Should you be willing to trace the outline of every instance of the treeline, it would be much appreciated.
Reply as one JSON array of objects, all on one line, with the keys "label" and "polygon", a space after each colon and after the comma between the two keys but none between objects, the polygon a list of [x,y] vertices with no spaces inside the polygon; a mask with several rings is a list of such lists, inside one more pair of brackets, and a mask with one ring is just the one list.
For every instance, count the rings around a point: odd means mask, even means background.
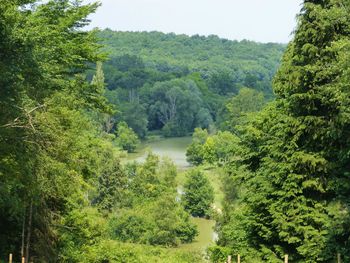
[{"label": "treeline", "polygon": [[115,105],[118,111],[112,118],[114,123],[125,121],[137,134],[140,138],[144,138],[148,131],[161,130],[164,136],[182,136],[192,132],[197,127],[207,128],[221,125],[220,116],[227,99],[238,94],[243,87],[247,87],[262,93],[267,101],[273,97],[271,85],[271,81],[279,64],[285,45],[279,44],[263,44],[247,41],[240,42],[221,39],[216,36],[203,37],[198,35],[190,37],[185,35],[165,34],[157,32],[116,32],[106,29],[99,33],[100,40],[105,46],[104,50],[109,54],[109,58],[103,65],[107,87],[106,96],[111,103]]},{"label": "treeline", "polygon": [[350,2],[337,0],[324,0],[322,1],[305,1],[299,16],[294,38],[288,46],[281,65],[274,79],[273,85],[276,99],[268,104],[259,113],[257,108],[246,111],[242,110],[243,103],[235,98],[227,104],[226,127],[212,136],[204,129],[196,129],[192,143],[187,151],[188,160],[194,164],[209,163],[222,166],[227,174],[222,178],[225,195],[223,215],[218,218],[217,229],[220,235],[216,246],[209,248],[212,262],[222,262],[230,255],[241,254],[245,262],[280,262],[284,255],[288,254],[291,262],[336,262],[338,257],[343,262],[350,262],[350,177],[349,172],[350,132],[350,95],[348,58],[350,54]]},{"label": "treeline", "polygon": [[[151,154],[144,164],[121,165],[121,147],[127,150],[130,146],[124,138],[135,139],[126,124],[120,123],[115,134],[107,133],[113,109],[104,96],[105,86],[100,62],[94,70],[90,66],[107,58],[100,48],[95,31],[87,32],[81,29],[87,24],[87,16],[98,8],[97,4],[81,5],[79,1],[55,0],[45,2],[29,0],[3,0],[0,6],[0,188],[0,262],[12,252],[17,263],[23,255],[25,262],[147,262],[200,262],[201,255],[167,249],[193,240],[197,234],[197,229],[190,220],[190,210],[185,208],[183,203],[178,201],[175,182],[176,168],[168,161],[162,161]],[[87,81],[86,73],[93,70],[91,81]]]}]

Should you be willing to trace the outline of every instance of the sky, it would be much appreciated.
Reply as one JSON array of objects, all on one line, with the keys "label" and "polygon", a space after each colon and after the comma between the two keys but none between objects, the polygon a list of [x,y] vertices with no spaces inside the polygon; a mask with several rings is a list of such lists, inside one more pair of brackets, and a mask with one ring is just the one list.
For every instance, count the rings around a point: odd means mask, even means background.
[{"label": "sky", "polygon": [[300,11],[302,0],[100,0],[102,5],[95,14],[90,17],[92,21],[89,28],[99,27],[100,28],[108,28],[120,31],[159,31],[167,33],[173,32],[177,34],[183,34],[192,35],[197,34],[206,36],[212,34],[225,38],[233,40],[239,40],[246,39],[265,43],[270,42],[286,43],[291,39],[291,35],[296,25],[296,15]]}]

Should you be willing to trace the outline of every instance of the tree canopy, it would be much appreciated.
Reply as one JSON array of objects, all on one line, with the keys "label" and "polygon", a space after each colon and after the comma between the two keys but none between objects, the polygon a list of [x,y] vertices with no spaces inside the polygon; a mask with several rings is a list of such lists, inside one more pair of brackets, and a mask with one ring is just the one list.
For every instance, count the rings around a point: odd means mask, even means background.
[{"label": "tree canopy", "polygon": [[263,44],[247,41],[240,42],[221,39],[216,36],[207,37],[166,34],[155,32],[117,32],[106,29],[99,33],[100,40],[105,46],[104,50],[109,53],[109,59],[103,64],[108,90],[106,94],[109,101],[117,106],[119,111],[114,117],[115,129],[118,121],[125,121],[142,138],[146,137],[147,131],[162,130],[164,136],[182,136],[192,132],[196,127],[207,128],[215,123],[221,124],[221,111],[225,111],[226,99],[237,95],[243,87],[247,87],[261,93],[264,98],[269,99],[273,97],[271,85],[271,80],[279,64],[285,45],[277,44]]}]

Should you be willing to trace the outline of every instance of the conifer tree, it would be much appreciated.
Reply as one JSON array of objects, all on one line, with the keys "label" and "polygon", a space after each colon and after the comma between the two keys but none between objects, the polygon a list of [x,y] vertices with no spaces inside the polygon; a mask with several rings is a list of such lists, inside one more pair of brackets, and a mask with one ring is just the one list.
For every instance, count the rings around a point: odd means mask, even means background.
[{"label": "conifer tree", "polygon": [[201,217],[210,216],[210,212],[211,206],[214,201],[214,191],[212,186],[209,181],[201,171],[197,170],[190,170],[188,174],[187,180],[184,186],[184,192],[185,192],[183,201],[184,207],[192,216]]},{"label": "conifer tree", "polygon": [[[350,129],[350,104],[349,65],[345,58],[350,56],[350,1],[333,0],[305,1],[298,19],[298,24],[293,41],[289,44],[281,66],[274,81],[276,100],[249,125],[243,128],[240,157],[232,167],[237,169],[237,165],[245,169],[241,186],[247,190],[241,194],[245,215],[244,219],[232,227],[238,230],[245,229],[247,251],[254,248],[264,261],[279,263],[284,254],[289,254],[292,262],[329,262],[335,259],[336,253],[340,253],[346,262],[350,260],[349,201],[350,178],[349,171]],[[233,241],[226,241],[222,238],[222,245],[230,244],[233,248],[239,246]],[[237,218],[234,212],[232,218]]]}]

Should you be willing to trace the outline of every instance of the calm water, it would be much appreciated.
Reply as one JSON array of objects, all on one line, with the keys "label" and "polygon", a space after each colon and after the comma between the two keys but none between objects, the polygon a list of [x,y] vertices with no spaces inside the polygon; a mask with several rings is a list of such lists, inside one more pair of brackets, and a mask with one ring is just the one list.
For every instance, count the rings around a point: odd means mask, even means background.
[{"label": "calm water", "polygon": [[137,153],[133,153],[128,155],[128,160],[134,160],[139,162],[143,162],[147,156],[148,151],[152,151],[155,154],[161,157],[169,157],[174,163],[177,167],[181,169],[185,169],[189,167],[189,163],[186,160],[186,149],[191,142],[191,137],[180,137],[178,138],[161,138],[154,141],[148,142],[143,143],[139,149]]}]

